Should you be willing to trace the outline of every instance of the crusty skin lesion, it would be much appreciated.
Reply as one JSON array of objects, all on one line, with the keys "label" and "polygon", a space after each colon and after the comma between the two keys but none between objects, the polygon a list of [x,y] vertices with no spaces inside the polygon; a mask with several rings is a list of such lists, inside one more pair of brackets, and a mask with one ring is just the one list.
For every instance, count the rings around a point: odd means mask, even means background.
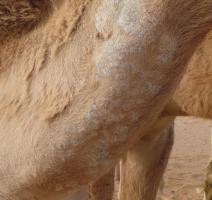
[{"label": "crusty skin lesion", "polygon": [[14,37],[22,34],[32,30],[39,24],[48,18],[48,17],[51,13],[53,9],[55,1],[49,0],[1,0],[0,3],[0,40],[2,40],[10,36]]}]

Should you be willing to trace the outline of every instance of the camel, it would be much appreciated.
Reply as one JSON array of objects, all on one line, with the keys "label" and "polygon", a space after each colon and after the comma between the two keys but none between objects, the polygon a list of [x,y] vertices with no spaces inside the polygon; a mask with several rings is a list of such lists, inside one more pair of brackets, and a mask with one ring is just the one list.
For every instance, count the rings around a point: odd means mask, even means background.
[{"label": "camel", "polygon": [[[140,141],[135,147],[131,149],[122,163],[122,173],[120,199],[129,199],[133,200],[140,199],[145,199],[152,200],[156,198],[156,195],[163,171],[165,169],[171,148],[165,148],[165,146],[172,146],[173,142],[173,138],[169,139],[170,135],[163,135],[161,137],[165,137],[168,144],[161,139],[157,141],[153,140],[151,145],[151,141]],[[212,41],[212,32],[210,32],[201,45],[196,51],[189,64],[186,72],[172,99],[167,107],[165,108],[163,117],[172,116],[174,117],[179,116],[194,116],[204,118],[211,119],[211,80],[212,58],[210,54]],[[211,181],[212,183],[211,174],[211,162],[208,167],[205,187],[206,199],[209,200],[212,198],[211,193]],[[146,142],[149,147],[149,153],[151,158],[146,158],[147,156],[143,154],[143,145]],[[147,164],[151,165],[150,172],[146,167]],[[161,151],[158,157],[154,155],[158,155],[153,152],[155,151],[160,152]],[[159,129],[155,134],[160,133]],[[151,173],[155,173],[153,177]]]},{"label": "camel", "polygon": [[[126,157],[122,161],[122,170],[120,195],[119,199],[141,200],[139,199],[151,200],[155,199],[160,180],[167,163],[173,143],[173,130],[169,129],[165,126],[160,129],[152,131],[159,135],[159,139],[155,141],[155,138],[142,138],[140,142],[132,148],[130,150]],[[181,116],[194,116],[202,118],[210,119],[212,118],[211,105],[211,95],[210,90],[212,86],[211,80],[212,74],[212,58],[211,54],[212,34],[212,30],[197,49],[192,57],[191,61],[189,63],[187,70],[174,95],[169,104],[165,107],[162,118]],[[206,179],[205,189],[207,200],[211,200],[212,188],[211,186],[212,182],[211,176],[212,170],[212,162],[210,162],[208,167]],[[101,193],[97,190],[104,190],[105,185],[103,181],[101,180],[90,187],[93,188],[97,184],[102,187],[94,191],[98,194]],[[107,176],[107,178],[115,179],[112,176]],[[102,195],[99,199],[103,199],[104,195]],[[146,165],[151,165],[151,168],[147,167]],[[166,134],[167,130],[169,130],[169,134]],[[159,154],[159,155],[155,153],[156,150]],[[165,135],[163,133],[165,129]],[[99,198],[92,198],[97,199]]]},{"label": "camel", "polygon": [[[212,28],[212,0],[178,0],[174,1],[168,0],[117,0],[44,0],[4,0],[0,5],[1,44],[0,111],[0,136],[1,140],[0,157],[0,199],[5,200],[36,200],[58,200],[83,188],[88,184],[96,181],[102,174],[106,174],[133,147],[143,138],[143,154],[147,156],[149,152],[148,140],[154,138],[155,142],[163,140],[162,134],[152,134],[158,130],[171,126],[174,117],[165,119],[161,118],[165,107],[170,101],[186,70],[186,66],[196,48]],[[171,128],[164,132],[170,136]],[[154,154],[160,156],[160,150]],[[151,171],[151,164],[146,167]]]},{"label": "camel", "polygon": [[[122,173],[120,199],[140,200],[141,199],[150,200],[155,199],[159,183],[161,179],[161,174],[165,168],[168,160],[173,143],[173,130],[169,129],[165,126],[165,130],[169,130],[169,134],[162,134],[159,139],[155,141],[155,138],[147,142],[144,138],[133,148],[131,148],[130,153],[127,154],[127,158],[122,159]],[[193,116],[205,119],[211,119],[212,117],[211,91],[212,85],[211,79],[212,75],[212,58],[211,54],[212,34],[212,30],[196,50],[189,64],[186,72],[176,91],[168,105],[164,108],[163,117],[189,116]],[[104,177],[97,182],[90,186],[91,199],[104,199],[108,200],[113,198],[112,197],[114,174],[108,174],[104,180]],[[151,170],[156,169],[153,179],[151,175],[151,182],[148,182],[143,178],[147,172],[143,172],[144,163],[147,163],[155,159],[155,162]],[[212,189],[210,185],[212,184],[212,180],[210,176],[212,172],[211,168],[212,162],[208,165],[207,177],[205,186],[205,190],[208,195],[207,199],[211,200]],[[144,148],[145,144],[152,147],[149,149],[154,152],[146,154],[152,158],[147,158]],[[158,158],[155,153],[156,149],[166,150]],[[155,134],[163,133],[164,127],[154,130]],[[147,191],[143,194],[138,193],[146,190],[142,189],[148,186],[149,185],[151,192]],[[151,185],[157,184],[154,189]],[[137,160],[133,160],[136,155]],[[133,167],[129,168],[133,162]],[[158,160],[161,166],[156,162]],[[160,166],[162,170],[158,170]],[[108,188],[112,188],[110,192]],[[138,171],[142,169],[142,172]]]}]

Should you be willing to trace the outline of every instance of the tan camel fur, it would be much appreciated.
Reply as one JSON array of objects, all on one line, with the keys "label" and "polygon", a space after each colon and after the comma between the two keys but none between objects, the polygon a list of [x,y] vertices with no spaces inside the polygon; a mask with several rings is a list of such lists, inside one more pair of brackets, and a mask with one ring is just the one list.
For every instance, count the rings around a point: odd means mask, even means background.
[{"label": "tan camel fur", "polygon": [[[34,5],[38,10],[38,23],[32,16],[32,21],[19,22],[15,12],[6,11],[2,16],[2,40],[0,52],[1,56],[0,97],[0,138],[1,142],[0,153],[0,200],[37,200],[60,199],[89,183],[99,179],[100,175],[109,171],[128,150],[142,137],[151,137],[151,133],[160,118],[162,112],[174,93],[186,69],[187,64],[196,48],[212,27],[212,0],[206,0],[151,0],[64,0],[59,7],[55,4],[60,1],[45,1],[47,9],[42,10],[41,1],[32,1],[24,1],[33,11]],[[14,29],[9,20],[9,25],[4,25],[5,15],[12,16],[14,12]],[[18,6],[13,9],[27,9],[23,6]],[[15,4],[19,1],[3,1]],[[42,17],[46,10],[47,17]],[[18,14],[26,12],[18,11]]]},{"label": "tan camel fur", "polygon": [[[89,190],[87,190],[87,191],[89,198],[89,199],[98,200],[112,200],[114,195],[114,189],[115,183],[114,185],[115,170],[111,170],[111,171],[94,183],[89,185]],[[80,199],[83,200],[85,200],[84,199]],[[73,200],[75,200],[74,198]],[[85,199],[86,200],[86,197]]]},{"label": "tan camel fur", "polygon": [[[212,117],[212,95],[211,91],[212,85],[212,51],[211,47],[212,41],[212,33],[211,31],[196,51],[189,64],[186,73],[183,78],[170,103],[165,109],[164,116],[182,116],[180,115],[194,116],[211,119]],[[148,200],[152,200],[156,198],[156,193],[158,189],[158,179],[160,180],[164,167],[167,163],[168,158],[166,155],[170,153],[171,148],[166,148],[166,151],[159,158],[161,163],[156,163],[152,166],[152,171],[148,172],[150,168],[145,166],[152,163],[152,159],[157,162],[158,158],[157,154],[144,154],[145,150],[141,149],[146,145],[141,145],[143,141],[143,138],[136,146],[131,149],[127,155],[127,159],[125,158],[125,162],[122,168],[121,177],[120,199],[141,200],[141,199]],[[212,200],[212,180],[211,175],[212,173],[211,164],[210,162],[207,173],[205,189],[206,193],[206,200]],[[166,142],[161,143],[156,147],[153,146],[155,140],[149,142],[148,148],[152,146],[154,147],[150,150],[159,152],[156,148],[164,148],[167,146]],[[168,140],[170,145],[173,142],[167,137],[167,142]],[[136,157],[138,160],[131,160]],[[150,180],[145,180],[146,176]],[[148,155],[148,159],[144,159]],[[128,167],[133,164],[133,167]],[[158,129],[157,133],[160,133]],[[159,173],[154,173],[156,171]]]},{"label": "tan camel fur", "polygon": [[[198,47],[189,63],[188,68],[173,98],[166,107],[163,113],[163,117],[168,116],[193,116],[211,119],[212,117],[212,95],[211,91],[212,85],[212,51],[211,47],[212,41],[212,32],[210,32],[199,47]],[[139,200],[143,199],[147,200],[155,198],[158,187],[158,182],[165,167],[164,166],[169,158],[165,155],[169,155],[171,148],[167,148],[159,157],[158,154],[154,154],[157,148],[162,150],[167,146],[172,146],[172,141],[167,137],[168,144],[163,140],[155,144],[155,137],[148,141],[148,145],[143,145],[143,143],[147,141],[144,138],[128,152],[126,158],[123,159],[122,164],[122,175],[119,199]],[[209,200],[211,199],[212,187],[211,188],[212,182],[211,175],[211,162],[208,167],[206,183],[206,192]],[[151,131],[159,135],[169,126],[169,122],[164,127],[160,127],[156,130]],[[98,182],[99,188],[98,186],[99,191],[94,192],[102,194],[104,190],[104,181]],[[102,200],[104,198],[91,198],[96,199]],[[160,161],[160,166],[157,162],[158,158]],[[152,168],[145,166],[147,165],[152,165]],[[150,149],[154,153],[150,154]],[[109,194],[106,190],[104,194]],[[156,169],[157,173],[155,175],[154,173]],[[152,174],[148,173],[152,171]],[[115,177],[111,177],[112,180]],[[168,159],[164,160],[164,158]]]}]

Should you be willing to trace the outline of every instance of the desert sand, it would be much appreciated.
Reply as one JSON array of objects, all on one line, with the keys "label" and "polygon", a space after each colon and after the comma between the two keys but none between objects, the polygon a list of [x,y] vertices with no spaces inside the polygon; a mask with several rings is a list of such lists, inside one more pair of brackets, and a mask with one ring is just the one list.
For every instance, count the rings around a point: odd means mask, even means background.
[{"label": "desert sand", "polygon": [[177,118],[175,124],[175,142],[169,163],[164,177],[165,181],[165,187],[163,192],[164,200],[203,200],[203,192],[204,178],[206,167],[210,158],[211,152],[211,142],[210,137],[212,122],[205,120],[201,120],[194,118]]}]

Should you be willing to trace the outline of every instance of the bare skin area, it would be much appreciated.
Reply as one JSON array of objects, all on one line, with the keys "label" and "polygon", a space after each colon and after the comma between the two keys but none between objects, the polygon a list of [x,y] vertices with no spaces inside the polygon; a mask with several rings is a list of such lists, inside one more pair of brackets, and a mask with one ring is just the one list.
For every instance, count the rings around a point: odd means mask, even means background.
[{"label": "bare skin area", "polygon": [[[138,1],[134,2],[126,0],[107,2],[95,0],[64,0],[59,7],[55,7],[50,16],[40,20],[43,24],[32,26],[29,31],[21,30],[23,37],[5,40],[0,49],[1,59],[0,90],[2,95],[0,97],[0,138],[1,142],[0,155],[0,196],[2,200],[14,200],[59,199],[89,183],[95,181],[115,165],[122,156],[142,137],[148,135],[160,117],[162,112],[174,93],[186,69],[187,64],[196,48],[212,27],[212,1],[206,0],[197,2],[193,0],[188,1],[182,0],[173,1],[169,0]],[[115,4],[117,11],[116,15],[106,3]],[[47,5],[51,8],[51,1],[46,1]],[[52,1],[53,5],[58,1]],[[16,28],[12,32],[16,33]]]}]

